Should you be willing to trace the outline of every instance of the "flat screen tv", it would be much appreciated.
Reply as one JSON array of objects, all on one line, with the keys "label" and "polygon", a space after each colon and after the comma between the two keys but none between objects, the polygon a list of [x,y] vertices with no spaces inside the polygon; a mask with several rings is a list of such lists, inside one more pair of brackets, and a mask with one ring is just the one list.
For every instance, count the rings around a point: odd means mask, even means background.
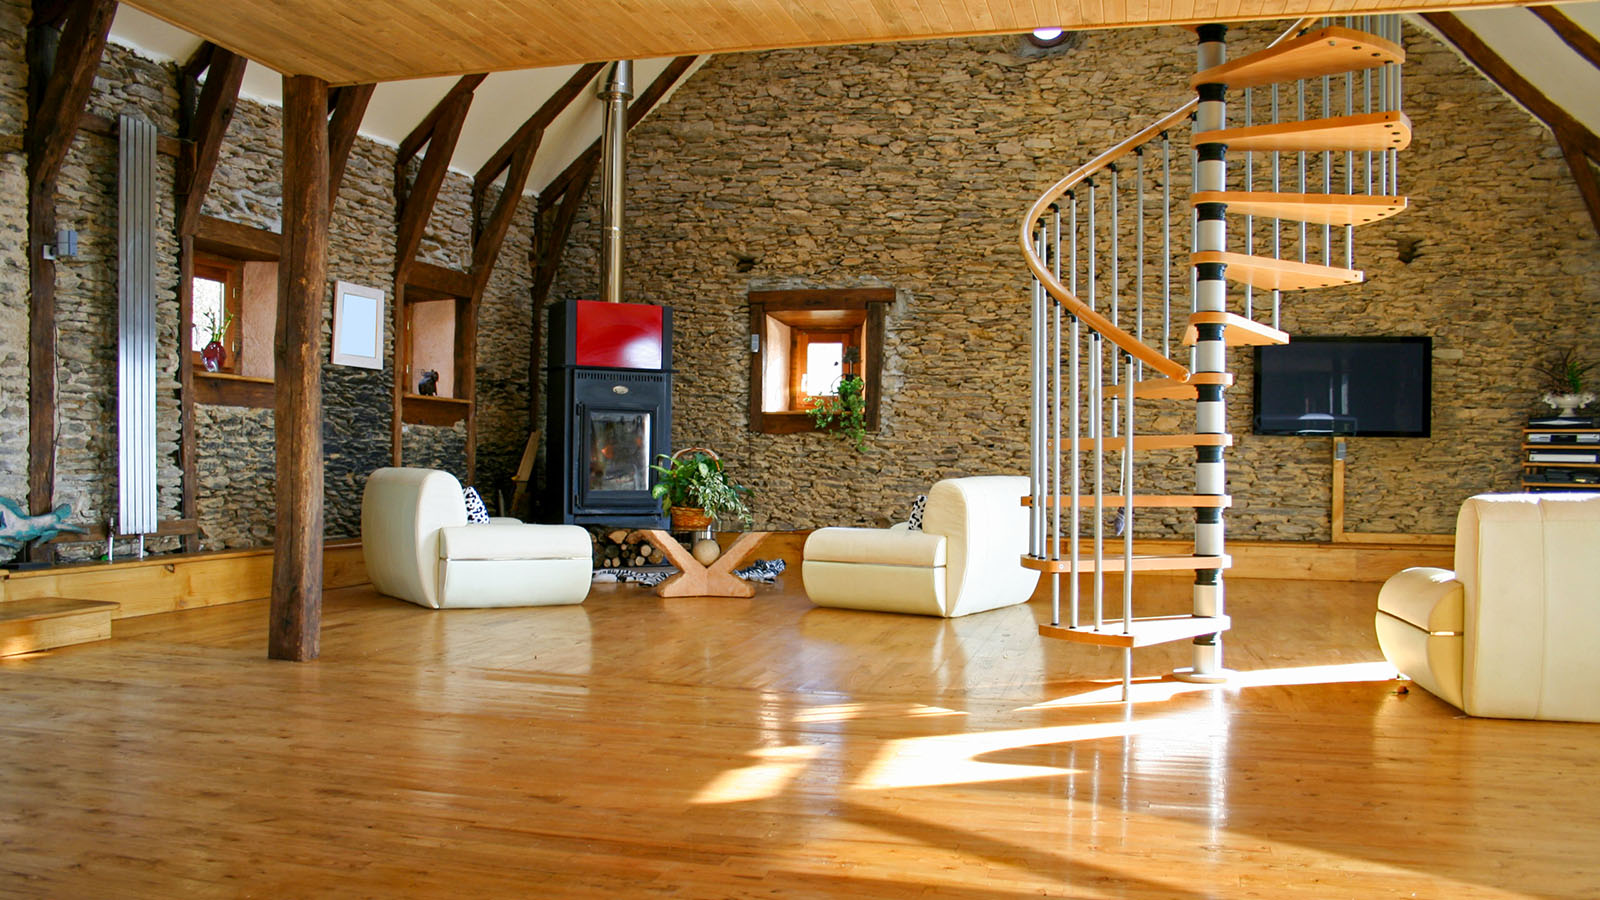
[{"label": "flat screen tv", "polygon": [[1431,337],[1307,337],[1295,336],[1289,344],[1255,347],[1253,431],[1265,435],[1309,435],[1429,437],[1431,424]]}]

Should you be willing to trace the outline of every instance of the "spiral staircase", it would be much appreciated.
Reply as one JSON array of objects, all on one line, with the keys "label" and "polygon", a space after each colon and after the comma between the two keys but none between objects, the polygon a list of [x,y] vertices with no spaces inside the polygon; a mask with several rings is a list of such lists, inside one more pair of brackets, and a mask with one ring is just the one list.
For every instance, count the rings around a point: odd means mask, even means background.
[{"label": "spiral staircase", "polygon": [[[1228,62],[1225,25],[1200,25],[1195,99],[1108,150],[1052,186],[1032,205],[1021,224],[1020,245],[1033,278],[1032,361],[1030,544],[1022,564],[1043,573],[1051,587],[1052,622],[1039,628],[1045,637],[1122,649],[1124,701],[1130,698],[1133,648],[1175,641],[1192,641],[1193,666],[1173,676],[1199,682],[1225,681],[1221,636],[1231,625],[1225,610],[1223,572],[1228,568],[1223,513],[1230,506],[1223,451],[1233,443],[1226,425],[1227,347],[1289,342],[1279,325],[1281,305],[1296,292],[1359,283],[1364,274],[1354,268],[1354,228],[1403,212],[1408,202],[1398,194],[1397,154],[1410,143],[1410,122],[1401,110],[1401,25],[1393,15],[1299,20],[1268,47]],[[1193,509],[1194,553],[1183,556],[1134,555],[1134,520],[1140,509]],[[1141,618],[1134,613],[1134,575],[1154,571],[1194,572],[1192,614]],[[1193,493],[1153,494],[1136,491],[1141,456],[1193,449]],[[1194,427],[1186,433],[1135,433],[1136,409],[1192,403]],[[1187,204],[1174,189],[1173,169],[1189,169]],[[1119,604],[1107,597],[1106,573],[1121,575]],[[1173,159],[1187,131],[1188,159]],[[1186,237],[1190,247],[1186,260],[1174,254]],[[1239,108],[1229,122],[1229,92]]]}]

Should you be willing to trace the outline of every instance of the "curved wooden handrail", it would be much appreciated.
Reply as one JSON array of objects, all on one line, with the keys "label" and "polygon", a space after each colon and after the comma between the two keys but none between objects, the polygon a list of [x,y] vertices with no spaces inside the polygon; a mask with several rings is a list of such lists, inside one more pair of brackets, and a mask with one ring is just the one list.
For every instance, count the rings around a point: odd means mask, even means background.
[{"label": "curved wooden handrail", "polygon": [[[1185,119],[1199,105],[1196,97],[1144,129],[1107,150],[1047,189],[1029,209],[1021,223],[1019,242],[1027,265],[1049,294],[1073,315],[1126,352],[1161,374],[1180,382],[1188,381],[1189,370],[1143,342],[1079,300],[1052,274],[1033,246],[1034,227],[1049,208],[1075,187]],[[1270,45],[1274,45],[1298,33],[1321,17],[1304,17],[1297,20]]]}]

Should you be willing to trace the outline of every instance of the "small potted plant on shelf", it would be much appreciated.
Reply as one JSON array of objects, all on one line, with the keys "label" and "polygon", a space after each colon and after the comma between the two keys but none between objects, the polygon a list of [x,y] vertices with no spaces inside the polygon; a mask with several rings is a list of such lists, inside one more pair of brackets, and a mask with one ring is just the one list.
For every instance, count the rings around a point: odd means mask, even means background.
[{"label": "small potted plant on shelf", "polygon": [[859,349],[854,347],[845,348],[842,360],[844,371],[838,382],[834,396],[816,398],[808,412],[817,430],[823,430],[836,423],[838,432],[861,454],[867,450],[866,406],[864,392],[864,377],[853,372],[855,364],[859,362]]},{"label": "small potted plant on shelf", "polygon": [[1561,416],[1574,416],[1578,408],[1585,406],[1595,401],[1596,395],[1587,388],[1591,386],[1589,375],[1597,366],[1597,362],[1581,360],[1575,348],[1568,348],[1549,362],[1534,368],[1546,379],[1546,392],[1542,398],[1546,404],[1558,410]]},{"label": "small potted plant on shelf", "polygon": [[201,360],[205,371],[214,373],[226,366],[227,352],[224,343],[227,329],[234,317],[231,313],[220,319],[216,313],[208,311],[206,315],[207,323],[206,327],[209,339],[200,352]]},{"label": "small potted plant on shelf", "polygon": [[652,496],[662,501],[663,509],[670,513],[674,530],[698,530],[710,527],[712,520],[740,519],[748,529],[753,519],[746,500],[751,490],[734,482],[727,474],[720,458],[712,450],[692,446],[670,456],[660,455],[661,463],[651,467],[661,477],[652,488]]}]

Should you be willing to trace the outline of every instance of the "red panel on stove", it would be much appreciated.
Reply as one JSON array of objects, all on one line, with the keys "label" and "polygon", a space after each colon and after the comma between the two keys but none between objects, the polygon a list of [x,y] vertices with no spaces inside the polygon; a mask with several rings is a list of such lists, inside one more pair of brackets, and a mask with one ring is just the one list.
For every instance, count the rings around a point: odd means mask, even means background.
[{"label": "red panel on stove", "polygon": [[635,303],[615,303],[581,300],[576,302],[575,345],[575,364],[579,366],[643,369],[661,369],[663,360],[663,311],[661,306]]}]

